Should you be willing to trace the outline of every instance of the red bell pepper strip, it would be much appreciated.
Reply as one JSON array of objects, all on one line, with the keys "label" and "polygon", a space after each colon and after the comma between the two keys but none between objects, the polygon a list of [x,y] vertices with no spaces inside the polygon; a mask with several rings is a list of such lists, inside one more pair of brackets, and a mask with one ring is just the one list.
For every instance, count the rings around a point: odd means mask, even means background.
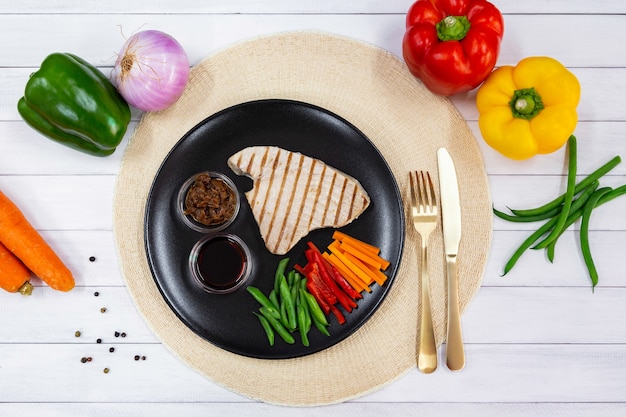
[{"label": "red bell pepper strip", "polygon": [[328,315],[330,311],[330,305],[320,293],[320,292],[310,279],[307,278],[306,288],[311,295],[315,298],[318,303],[324,314]]},{"label": "red bell pepper strip", "polygon": [[323,262],[321,255],[316,254],[316,264],[320,272],[322,279],[327,286],[333,293],[336,297],[338,302],[348,313],[352,311],[357,305],[352,298],[351,298],[339,287],[335,281],[329,274]]},{"label": "red bell pepper strip", "polygon": [[321,272],[317,264],[318,263],[312,263],[313,269],[309,274],[309,277],[312,279],[313,283],[320,291],[330,305],[337,303],[337,297],[334,291],[326,285],[326,283],[322,277]]},{"label": "red bell pepper strip", "polygon": [[346,321],[346,320],[342,313],[334,306],[330,306],[330,311],[334,314],[337,319],[339,324],[341,325],[345,323]]},{"label": "red bell pepper strip", "polygon": [[320,252],[314,250],[312,255],[313,259],[313,263],[317,265],[321,277],[328,288],[337,296],[340,296],[337,294],[344,294],[330,274],[330,272],[327,267],[327,264],[322,257]]},{"label": "red bell pepper strip", "polygon": [[293,268],[298,272],[301,274],[306,276],[305,270],[303,269],[305,268],[298,264],[295,264]]},{"label": "red bell pepper strip", "polygon": [[403,39],[402,48],[403,57],[411,73],[422,81],[428,89],[437,94],[448,96],[469,91],[481,84],[493,70],[499,55],[501,41],[503,36],[504,26],[502,14],[494,5],[485,0],[417,0],[410,8],[406,17],[406,31]]},{"label": "red bell pepper strip", "polygon": [[362,298],[362,295],[354,289],[335,267],[331,265],[325,260],[324,260],[327,266],[331,276],[335,282],[339,285],[346,294],[354,300]]}]

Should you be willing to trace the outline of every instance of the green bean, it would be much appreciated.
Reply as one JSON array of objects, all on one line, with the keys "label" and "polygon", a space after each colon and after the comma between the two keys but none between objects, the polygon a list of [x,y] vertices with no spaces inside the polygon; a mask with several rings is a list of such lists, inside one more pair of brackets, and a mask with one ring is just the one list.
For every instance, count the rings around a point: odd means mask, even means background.
[{"label": "green bean", "polygon": [[295,272],[292,285],[290,287],[290,294],[292,301],[295,306],[298,299],[298,293],[300,285],[300,274],[296,273]]},{"label": "green bean", "polygon": [[299,304],[302,308],[305,316],[305,328],[309,331],[311,327],[311,320],[312,322],[310,310],[308,304],[304,295],[304,290],[298,290],[299,300]]},{"label": "green bean", "polygon": [[556,240],[554,240],[546,247],[547,255],[548,260],[552,263],[554,260],[555,254]]},{"label": "green bean", "polygon": [[279,261],[276,271],[275,270],[274,289],[278,295],[279,293],[280,295],[280,283],[281,277],[284,277],[284,275],[287,265],[289,262],[289,258],[284,258]]},{"label": "green bean", "polygon": [[274,305],[275,306],[279,307],[280,305],[280,303],[278,299],[278,296],[275,290],[272,290],[269,295],[269,299]]},{"label": "green bean", "polygon": [[590,197],[583,210],[580,231],[580,243],[584,261],[587,267],[592,284],[592,288],[595,288],[598,282],[598,275],[590,249],[588,231],[590,218],[592,211],[596,206],[602,196],[605,195],[611,191],[610,187],[606,187],[598,190]]},{"label": "green bean", "polygon": [[295,343],[295,340],[288,330],[276,319],[269,313],[265,307],[261,307],[259,310],[263,316],[267,319],[271,326],[286,343],[291,344]]},{"label": "green bean", "polygon": [[287,275],[287,283],[290,288],[292,287],[294,282],[295,276],[295,270],[291,270]]},{"label": "green bean", "polygon": [[549,231],[556,223],[558,219],[557,217],[554,217],[539,228],[526,239],[518,248],[513,254],[509,260],[506,264],[502,276],[506,275],[514,266],[517,262],[523,253],[532,246],[534,242]]},{"label": "green bean", "polygon": [[[592,182],[597,180],[606,174],[618,165],[621,161],[621,156],[615,156],[615,157],[590,174],[578,183],[576,185],[574,189],[574,194],[577,195],[591,184]],[[512,213],[518,216],[529,216],[536,215],[560,206],[563,202],[565,197],[565,193],[551,201],[539,207],[530,209],[511,209]]]},{"label": "green bean", "polygon": [[569,160],[569,164],[566,190],[560,214],[558,215],[557,220],[551,232],[539,248],[545,247],[559,236],[567,220],[572,204],[573,198],[575,194],[575,189],[577,165],[577,144],[575,136],[572,134],[568,140]]},{"label": "green bean", "polygon": [[[556,243],[558,237],[582,215],[582,210],[584,206],[590,197],[596,190],[599,184],[598,181],[595,181],[574,201],[570,209],[570,214],[569,214],[564,226],[559,234],[556,239],[553,240],[552,243]],[[533,249],[540,249],[548,246],[544,240],[531,248]]]},{"label": "green bean", "polygon": [[262,306],[266,307],[270,313],[276,318],[280,318],[280,312],[277,306],[269,299],[256,287],[252,286],[248,286],[246,289]]},{"label": "green bean", "polygon": [[313,295],[305,291],[304,290],[304,294],[311,313],[312,319],[321,323],[328,326],[328,322],[324,313],[321,309],[317,301]]},{"label": "green bean", "polygon": [[297,327],[296,316],[296,311],[295,306],[291,297],[291,292],[285,278],[282,278],[280,284],[280,290],[281,302],[284,302],[286,312],[288,321],[288,328],[292,330]]},{"label": "green bean", "polygon": [[300,331],[301,341],[304,346],[309,346],[308,331],[306,328],[306,314],[301,304],[299,304],[297,309],[298,325],[299,333]]},{"label": "green bean", "polygon": [[553,209],[543,212],[545,213],[538,214],[531,216],[520,216],[508,214],[493,208],[493,211],[496,216],[504,220],[511,222],[534,222],[548,219],[553,217],[557,215],[562,211],[560,206]]},{"label": "green bean", "polygon": [[282,325],[288,329],[289,329],[289,323],[287,315],[286,305],[285,300],[281,298],[280,305],[280,319],[279,319]]},{"label": "green bean", "polygon": [[253,312],[258,318],[262,326],[266,333],[270,346],[274,345],[275,338],[275,334],[271,325],[267,319],[261,314],[254,312]]},{"label": "green bean", "polygon": [[605,203],[614,199],[615,198],[623,195],[626,194],[626,184],[621,186],[614,189],[608,193],[603,195],[600,199],[596,205],[596,207],[597,207]]},{"label": "green bean", "polygon": [[318,320],[313,316],[312,315],[313,320],[312,321],[316,328],[323,334],[327,336],[330,336],[330,334],[327,328],[327,325],[324,324]]}]

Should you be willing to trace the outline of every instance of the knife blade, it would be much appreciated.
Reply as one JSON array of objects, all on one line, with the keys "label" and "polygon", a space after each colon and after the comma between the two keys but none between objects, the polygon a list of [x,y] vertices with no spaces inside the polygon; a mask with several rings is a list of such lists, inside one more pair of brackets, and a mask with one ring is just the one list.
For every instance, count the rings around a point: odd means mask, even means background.
[{"label": "knife blade", "polygon": [[446,264],[448,288],[448,317],[446,351],[446,362],[449,369],[454,370],[461,370],[465,364],[465,358],[460,319],[458,292],[458,277],[457,258],[461,237],[462,226],[459,190],[456,171],[453,161],[448,151],[444,148],[440,148],[437,152],[440,191],[444,242],[444,249],[446,257]]}]

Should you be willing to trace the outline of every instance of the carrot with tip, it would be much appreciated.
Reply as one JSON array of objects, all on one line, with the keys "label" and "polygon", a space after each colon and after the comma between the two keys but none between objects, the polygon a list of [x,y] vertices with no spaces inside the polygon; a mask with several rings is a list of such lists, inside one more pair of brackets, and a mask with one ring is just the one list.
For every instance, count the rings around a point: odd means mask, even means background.
[{"label": "carrot with tip", "polygon": [[1,288],[8,292],[14,293],[18,292],[24,295],[31,295],[33,287],[29,282],[31,273],[18,258],[1,243],[0,244],[0,288]]},{"label": "carrot with tip", "polygon": [[20,210],[5,194],[0,191],[0,242],[19,259],[34,274],[40,278],[52,288],[61,291],[68,291],[74,288],[75,283],[72,273],[54,251],[32,225],[28,221]]}]

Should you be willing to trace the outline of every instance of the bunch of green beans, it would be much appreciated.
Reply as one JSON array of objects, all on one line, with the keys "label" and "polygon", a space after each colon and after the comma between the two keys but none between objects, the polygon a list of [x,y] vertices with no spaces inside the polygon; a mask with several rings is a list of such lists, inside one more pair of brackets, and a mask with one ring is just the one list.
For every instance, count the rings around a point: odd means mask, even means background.
[{"label": "bunch of green beans", "polygon": [[330,336],[327,328],[329,324],[325,315],[314,297],[306,288],[306,278],[294,270],[286,272],[286,268],[290,258],[284,258],[279,262],[274,279],[274,287],[267,297],[258,287],[248,286],[247,290],[260,305],[259,312],[253,312],[258,318],[267,336],[269,344],[273,347],[276,333],[288,344],[295,344],[293,333],[298,330],[301,342],[305,347],[310,345],[308,334],[313,324],[323,335]]},{"label": "bunch of green beans", "polygon": [[592,289],[597,285],[599,278],[590,249],[588,232],[590,219],[593,209],[626,193],[626,184],[616,188],[606,187],[599,188],[599,180],[621,162],[621,158],[616,156],[576,184],[577,164],[577,148],[576,137],[572,135],[568,141],[568,166],[567,185],[565,193],[551,201],[539,207],[524,210],[510,209],[511,214],[505,213],[494,208],[494,214],[501,219],[513,222],[530,222],[547,221],[526,239],[517,249],[509,259],[505,266],[503,276],[508,273],[527,249],[546,249],[548,260],[553,263],[556,243],[561,234],[575,222],[581,218],[579,235],[581,251],[592,283]]}]

